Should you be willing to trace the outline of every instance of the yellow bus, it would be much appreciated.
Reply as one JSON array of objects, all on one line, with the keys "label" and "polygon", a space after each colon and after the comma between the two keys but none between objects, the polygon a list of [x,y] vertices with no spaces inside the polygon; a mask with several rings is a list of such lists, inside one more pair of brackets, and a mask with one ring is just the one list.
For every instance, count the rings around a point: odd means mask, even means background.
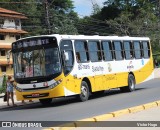
[{"label": "yellow bus", "polygon": [[14,77],[17,84],[16,88],[16,92],[17,100],[31,100],[38,99],[44,105],[50,104],[53,98],[71,96],[76,96],[82,101],[88,100],[89,96],[95,92],[99,92],[115,88],[119,88],[123,91],[131,92],[135,90],[135,84],[143,82],[153,78],[153,62],[150,41],[149,37],[132,37],[126,36],[122,37],[116,36],[100,36],[70,35],[64,35],[54,34],[50,35],[36,36],[24,38],[12,43],[12,50],[14,73]]}]

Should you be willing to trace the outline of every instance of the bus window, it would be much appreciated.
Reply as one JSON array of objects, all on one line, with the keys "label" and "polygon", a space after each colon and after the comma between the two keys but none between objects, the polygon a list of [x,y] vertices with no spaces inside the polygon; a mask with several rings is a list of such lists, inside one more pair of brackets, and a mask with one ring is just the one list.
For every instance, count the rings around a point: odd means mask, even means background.
[{"label": "bus window", "polygon": [[132,59],[134,57],[133,53],[133,49],[131,43],[132,42],[126,41],[123,42],[124,47],[125,57],[127,59]]},{"label": "bus window", "polygon": [[76,40],[74,44],[75,44],[75,48],[76,58],[77,62],[85,62],[89,61],[88,50],[87,46],[87,42],[85,41]]},{"label": "bus window", "polygon": [[100,46],[98,41],[88,41],[88,46],[90,59],[92,62],[96,62],[102,60],[101,51],[100,50]]},{"label": "bus window", "polygon": [[122,46],[120,41],[114,41],[113,44],[114,42],[113,46],[114,44],[115,54],[115,59],[118,60],[122,60],[123,58],[123,53]]},{"label": "bus window", "polygon": [[103,55],[103,59],[107,61],[109,61],[113,60],[112,50],[111,43],[112,42],[106,41],[102,41],[102,45]]},{"label": "bus window", "polygon": [[80,53],[78,52],[76,52],[76,58],[77,62],[81,62],[80,57]]},{"label": "bus window", "polygon": [[139,41],[135,41],[133,42],[134,46],[134,50],[135,56],[136,59],[140,59],[141,58],[141,54],[140,43]]},{"label": "bus window", "polygon": [[[65,76],[66,75],[70,73],[73,67],[74,60],[73,56],[73,52],[72,41],[70,40],[62,40],[60,45],[60,49],[62,54],[63,66]],[[66,56],[68,57],[65,57]]]},{"label": "bus window", "polygon": [[142,43],[143,49],[143,54],[144,58],[149,58],[150,56],[150,50],[149,43],[147,41],[143,41]]}]

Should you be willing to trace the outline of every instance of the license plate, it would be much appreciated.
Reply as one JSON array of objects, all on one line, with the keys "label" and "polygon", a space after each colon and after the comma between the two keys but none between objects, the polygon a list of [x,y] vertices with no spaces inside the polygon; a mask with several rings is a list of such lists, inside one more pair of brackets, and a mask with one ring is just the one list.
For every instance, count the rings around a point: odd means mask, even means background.
[{"label": "license plate", "polygon": [[40,94],[38,93],[34,93],[33,92],[32,97],[39,97]]}]

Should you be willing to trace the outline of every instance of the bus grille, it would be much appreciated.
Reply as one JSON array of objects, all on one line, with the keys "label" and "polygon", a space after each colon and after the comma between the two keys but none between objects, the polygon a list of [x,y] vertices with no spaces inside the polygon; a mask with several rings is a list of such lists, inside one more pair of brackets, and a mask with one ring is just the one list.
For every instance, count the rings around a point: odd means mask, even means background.
[{"label": "bus grille", "polygon": [[23,89],[23,91],[34,90],[39,90],[44,89],[42,90],[46,89],[49,89],[49,86],[45,87],[35,88],[31,88]]}]

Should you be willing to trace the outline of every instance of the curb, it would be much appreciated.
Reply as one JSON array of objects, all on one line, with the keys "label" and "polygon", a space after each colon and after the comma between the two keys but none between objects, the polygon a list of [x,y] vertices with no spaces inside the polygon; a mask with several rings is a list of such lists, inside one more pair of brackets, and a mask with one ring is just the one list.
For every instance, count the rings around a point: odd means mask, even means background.
[{"label": "curb", "polygon": [[3,98],[5,94],[0,94],[0,98]]},{"label": "curb", "polygon": [[3,98],[5,96],[0,95],[0,98]]},{"label": "curb", "polygon": [[43,129],[44,130],[70,130],[74,128],[81,127],[92,122],[93,123],[95,123],[99,121],[105,121],[105,120],[120,116],[132,113],[134,113],[138,112],[152,108],[160,106],[160,100],[158,101],[156,101],[149,103],[137,106],[125,109],[124,109],[117,111],[106,114],[101,115],[92,117],[90,118],[88,118],[76,121],[72,123],[64,124],[56,127],[52,127]]}]

